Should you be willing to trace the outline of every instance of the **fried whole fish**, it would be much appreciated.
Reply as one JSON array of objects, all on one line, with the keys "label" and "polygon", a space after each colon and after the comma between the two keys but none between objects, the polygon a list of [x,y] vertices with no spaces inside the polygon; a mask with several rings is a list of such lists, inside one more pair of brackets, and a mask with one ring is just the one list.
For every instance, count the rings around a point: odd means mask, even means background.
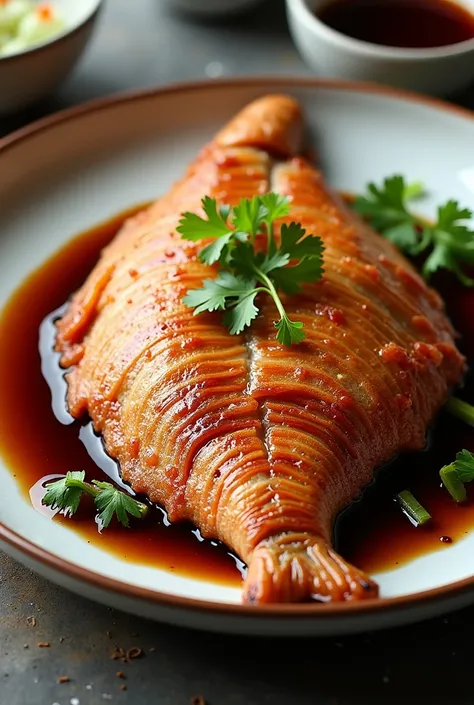
[{"label": "fried whole fish", "polygon": [[[299,104],[289,96],[272,95],[248,105],[201,153],[172,191],[125,224],[58,322],[57,346],[67,373],[69,410],[75,418],[88,414],[133,489],[165,507],[172,521],[191,520],[205,536],[221,539],[249,565],[242,598],[249,603],[366,599],[377,595],[377,584],[337,554],[331,544],[333,520],[372,479],[375,469],[401,451],[423,448],[427,428],[465,368],[441,301],[395,248],[366,225],[326,185],[321,174],[301,155],[303,120]],[[231,336],[217,313],[194,314],[181,301],[186,292],[216,275],[214,269],[201,263],[197,256],[202,244],[182,240],[176,230],[182,211],[200,212],[204,194],[228,205],[271,190],[291,197],[291,220],[299,221],[308,232],[322,237],[325,245],[325,277],[284,302],[290,318],[304,322],[306,341],[286,349],[275,341],[275,307],[270,299],[261,300],[261,313],[245,335]]]}]

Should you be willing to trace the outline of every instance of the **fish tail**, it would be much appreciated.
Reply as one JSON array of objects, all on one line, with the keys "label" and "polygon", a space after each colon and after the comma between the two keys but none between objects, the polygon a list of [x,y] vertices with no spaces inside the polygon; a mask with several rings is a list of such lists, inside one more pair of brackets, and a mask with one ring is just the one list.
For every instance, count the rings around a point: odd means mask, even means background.
[{"label": "fish tail", "polygon": [[243,601],[248,604],[282,603],[311,601],[320,602],[363,600],[378,597],[378,585],[363,572],[346,562],[331,546],[324,538],[318,536],[310,537],[293,534],[286,534],[266,539],[257,546],[250,560],[248,573],[244,586]]}]

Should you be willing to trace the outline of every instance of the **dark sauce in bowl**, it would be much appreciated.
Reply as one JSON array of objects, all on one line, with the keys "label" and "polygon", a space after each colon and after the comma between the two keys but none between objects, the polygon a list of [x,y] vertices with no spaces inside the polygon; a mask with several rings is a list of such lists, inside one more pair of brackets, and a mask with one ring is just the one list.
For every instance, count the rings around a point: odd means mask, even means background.
[{"label": "dark sauce in bowl", "polygon": [[[86,498],[74,518],[68,519],[41,506],[45,479],[52,475],[63,475],[69,470],[85,469],[88,480],[111,478],[120,483],[117,465],[105,452],[90,423],[74,421],[68,414],[65,402],[65,382],[54,350],[54,313],[83,282],[97,261],[101,250],[114,236],[126,218],[140,209],[136,207],[73,239],[28,278],[12,296],[0,318],[0,451],[25,494],[39,511],[77,532],[88,542],[129,562],[154,566],[183,575],[238,586],[246,567],[219,542],[203,540],[198,530],[189,525],[170,525],[163,511],[153,507],[145,521],[133,520],[130,530],[114,523],[100,534],[94,520],[94,508]],[[425,452],[402,456],[378,474],[378,478],[364,493],[363,498],[342,514],[336,525],[336,542],[339,551],[350,561],[372,573],[391,569],[429,551],[448,548],[474,527],[474,501],[458,507],[440,485],[438,473],[442,464],[451,461],[460,448],[474,449],[474,430],[442,413]],[[470,360],[474,358],[474,330],[470,324],[474,309],[474,292],[448,282],[440,284],[456,327],[463,333],[463,347]],[[410,489],[433,515],[433,523],[419,529],[414,528],[395,505],[393,495],[406,488]],[[469,379],[463,394],[468,401],[474,399],[474,386]],[[42,360],[38,348],[39,330]]]},{"label": "dark sauce in bowl", "polygon": [[315,13],[319,19],[333,29],[352,38],[379,45],[407,48],[429,48],[453,45],[474,38],[474,15],[456,2],[449,0],[331,0]]}]

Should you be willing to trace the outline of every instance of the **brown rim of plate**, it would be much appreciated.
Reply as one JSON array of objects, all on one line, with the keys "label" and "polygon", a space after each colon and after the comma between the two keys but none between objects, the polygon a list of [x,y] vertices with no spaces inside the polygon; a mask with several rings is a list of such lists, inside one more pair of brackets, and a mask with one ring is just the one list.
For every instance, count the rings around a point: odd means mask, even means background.
[{"label": "brown rim of plate", "polygon": [[[0,57],[0,66],[9,63],[22,60],[29,57],[34,54],[38,54],[50,50],[52,46],[56,46],[63,43],[81,31],[89,24],[95,20],[103,5],[103,0],[98,0],[96,7],[86,16],[84,20],[69,30],[67,28],[55,38],[54,36],[50,39],[37,45],[34,45],[27,49],[13,54]],[[37,123],[32,123],[32,127]]]},{"label": "brown rim of plate", "polygon": [[[441,587],[393,598],[378,598],[357,602],[330,603],[323,605],[315,603],[266,605],[253,606],[215,602],[177,596],[121,582],[62,559],[23,537],[0,522],[0,540],[33,560],[55,571],[104,591],[164,607],[173,607],[195,612],[211,613],[250,618],[273,618],[316,617],[320,619],[349,616],[356,614],[365,615],[382,611],[397,611],[440,600],[445,601],[474,591],[474,576]],[[385,96],[423,105],[454,114],[474,122],[474,112],[448,103],[442,100],[375,84],[285,76],[281,77],[264,77],[236,78],[177,83],[165,87],[133,91],[98,99],[50,115],[18,130],[0,140],[0,156],[5,150],[58,125],[79,118],[84,114],[101,111],[112,106],[179,92],[194,92],[203,89],[229,87],[261,86],[263,90],[274,90],[277,86],[286,85],[285,90],[291,90],[291,86],[341,90]]]}]

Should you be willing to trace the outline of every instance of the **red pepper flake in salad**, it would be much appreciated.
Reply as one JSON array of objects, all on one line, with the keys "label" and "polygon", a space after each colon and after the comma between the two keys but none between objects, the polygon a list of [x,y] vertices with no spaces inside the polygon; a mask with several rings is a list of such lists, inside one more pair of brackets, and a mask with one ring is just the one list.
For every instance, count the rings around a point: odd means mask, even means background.
[{"label": "red pepper flake in salad", "polygon": [[54,14],[52,6],[50,3],[41,3],[36,9],[38,16],[41,21],[50,22],[53,18]]}]

